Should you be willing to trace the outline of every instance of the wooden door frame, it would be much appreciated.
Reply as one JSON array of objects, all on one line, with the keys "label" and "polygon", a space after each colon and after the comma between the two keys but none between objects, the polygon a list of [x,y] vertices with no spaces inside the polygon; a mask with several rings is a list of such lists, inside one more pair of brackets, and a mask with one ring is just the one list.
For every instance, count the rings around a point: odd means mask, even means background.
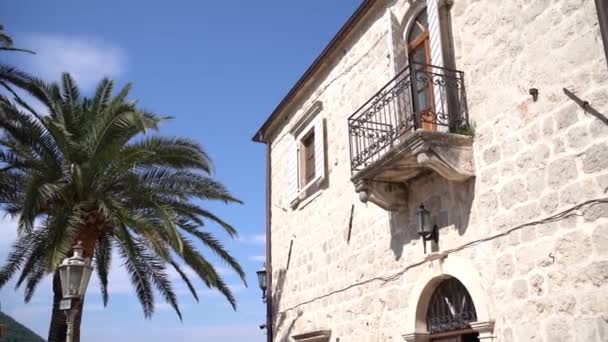
[{"label": "wooden door frame", "polygon": [[[431,65],[430,34],[428,27],[422,34],[414,39],[407,47],[408,57],[410,67],[410,71],[413,75],[416,71],[412,57],[412,52],[423,45],[425,50],[425,55],[424,68],[427,73],[429,73],[429,78],[431,71],[429,65]],[[434,119],[435,123],[423,121],[423,117],[429,115],[431,112],[434,118],[435,106],[434,91],[431,78],[427,85],[428,107],[423,109],[419,107],[420,113],[416,113],[418,122],[420,128],[431,131],[436,131],[437,126],[436,123],[436,118]],[[416,86],[416,79],[414,74],[414,84],[412,84],[414,99],[415,100],[419,91]],[[416,104],[414,104],[414,110],[416,110]]]}]

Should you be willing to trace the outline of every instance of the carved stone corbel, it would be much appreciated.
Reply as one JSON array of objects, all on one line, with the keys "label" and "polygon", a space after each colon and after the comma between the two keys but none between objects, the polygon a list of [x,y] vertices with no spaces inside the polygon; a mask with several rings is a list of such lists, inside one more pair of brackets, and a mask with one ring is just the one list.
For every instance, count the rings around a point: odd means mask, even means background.
[{"label": "carved stone corbel", "polygon": [[375,181],[362,180],[355,185],[355,191],[359,193],[359,199],[364,203],[371,202],[388,211],[397,211],[401,208],[407,205],[408,199],[408,194],[406,185],[402,183],[379,182]]}]

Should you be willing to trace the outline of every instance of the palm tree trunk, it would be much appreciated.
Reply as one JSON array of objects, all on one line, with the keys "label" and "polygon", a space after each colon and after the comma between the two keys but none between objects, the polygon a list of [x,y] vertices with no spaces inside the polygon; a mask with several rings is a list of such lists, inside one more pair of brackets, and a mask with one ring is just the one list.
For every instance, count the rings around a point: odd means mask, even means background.
[{"label": "palm tree trunk", "polygon": [[[66,342],[67,322],[67,318],[65,312],[59,309],[59,305],[62,298],[61,283],[58,269],[56,270],[53,277],[53,308],[48,338],[48,342]],[[97,238],[96,229],[84,230],[86,232],[94,232],[96,233],[83,234],[81,233],[75,241],[81,241],[83,246],[83,254],[85,258],[92,258],[95,248]],[[74,316],[73,333],[73,342],[80,342],[80,327],[82,319],[84,300],[74,303],[76,312]]]},{"label": "palm tree trunk", "polygon": [[55,271],[53,278],[53,301],[52,314],[48,338],[48,342],[64,342],[66,339],[66,317],[64,312],[59,309],[59,305],[62,298],[61,285],[60,281],[59,272]]},{"label": "palm tree trunk", "polygon": [[[59,310],[59,303],[62,298],[62,294],[60,280],[58,271],[56,271],[53,278],[53,309],[48,338],[48,342],[66,342],[67,322],[65,311]],[[83,310],[84,301],[78,301],[75,308],[76,312],[74,317],[73,334],[73,342],[80,342],[80,328]]]}]

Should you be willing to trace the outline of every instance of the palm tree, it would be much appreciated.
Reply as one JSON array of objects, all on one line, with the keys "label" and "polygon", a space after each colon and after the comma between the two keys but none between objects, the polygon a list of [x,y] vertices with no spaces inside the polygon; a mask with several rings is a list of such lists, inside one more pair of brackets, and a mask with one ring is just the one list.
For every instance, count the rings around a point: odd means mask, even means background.
[{"label": "palm tree", "polygon": [[0,51],[16,51],[25,52],[33,54],[35,54],[34,52],[26,49],[22,49],[13,47],[13,39],[4,31],[4,27],[1,23],[0,26]]},{"label": "palm tree", "polygon": [[[10,85],[13,80],[19,79],[21,82],[31,77],[27,74],[12,67],[0,63],[0,87],[6,90],[14,96],[16,96],[16,94]],[[25,52],[35,54],[34,52],[29,50],[16,48],[13,47],[13,40],[4,30],[4,26],[0,23],[0,51],[12,51]]]},{"label": "palm tree", "polygon": [[[245,274],[240,265],[210,232],[202,229],[206,222],[213,221],[233,238],[237,233],[233,227],[198,204],[194,200],[210,200],[231,203],[239,202],[225,187],[211,177],[212,164],[200,145],[189,139],[145,134],[157,129],[160,123],[167,119],[139,108],[136,101],[127,101],[130,84],[114,95],[112,81],[106,78],[100,82],[92,98],[83,98],[70,74],[63,74],[61,84],[49,83],[36,79],[15,79],[15,84],[45,105],[47,113],[39,113],[19,98],[0,100],[0,201],[3,210],[17,219],[19,236],[10,251],[7,262],[0,271],[0,289],[10,278],[17,277],[17,287],[24,287],[25,302],[29,301],[41,279],[53,272],[54,305],[48,341],[65,341],[65,318],[58,306],[61,296],[57,267],[78,241],[82,242],[85,257],[89,258],[99,279],[104,306],[108,302],[109,272],[112,259],[116,251],[129,275],[146,318],[154,314],[155,292],[171,305],[181,319],[178,301],[167,273],[172,268],[186,284],[194,298],[198,300],[196,289],[184,268],[190,268],[207,287],[218,290],[235,309],[235,297],[215,268],[195,246],[195,241],[201,243],[235,271],[245,284]],[[74,341],[79,341],[80,323],[82,312],[82,303],[75,321]]]}]

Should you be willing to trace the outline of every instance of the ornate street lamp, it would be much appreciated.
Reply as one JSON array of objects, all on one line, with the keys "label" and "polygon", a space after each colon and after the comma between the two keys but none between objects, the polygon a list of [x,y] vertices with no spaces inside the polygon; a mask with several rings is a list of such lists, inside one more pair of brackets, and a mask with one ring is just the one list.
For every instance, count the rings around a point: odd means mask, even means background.
[{"label": "ornate street lamp", "polygon": [[89,282],[92,271],[90,264],[90,260],[83,257],[83,249],[81,241],[79,241],[73,249],[73,256],[69,258],[64,259],[59,268],[62,293],[63,298],[60,304],[60,309],[65,310],[67,318],[67,334],[66,342],[72,342],[73,336],[73,321],[75,313],[75,302],[83,299]]},{"label": "ornate street lamp", "polygon": [[423,240],[424,252],[426,255],[426,241],[433,241],[438,244],[438,229],[437,225],[432,224],[431,219],[431,213],[423,207],[425,206],[421,204],[416,213],[417,216],[418,232],[422,239]]},{"label": "ornate street lamp", "polygon": [[265,264],[262,264],[261,269],[256,272],[258,279],[258,283],[260,288],[262,292],[262,298],[264,303],[266,303],[267,295],[266,296],[267,290],[267,272]]}]

